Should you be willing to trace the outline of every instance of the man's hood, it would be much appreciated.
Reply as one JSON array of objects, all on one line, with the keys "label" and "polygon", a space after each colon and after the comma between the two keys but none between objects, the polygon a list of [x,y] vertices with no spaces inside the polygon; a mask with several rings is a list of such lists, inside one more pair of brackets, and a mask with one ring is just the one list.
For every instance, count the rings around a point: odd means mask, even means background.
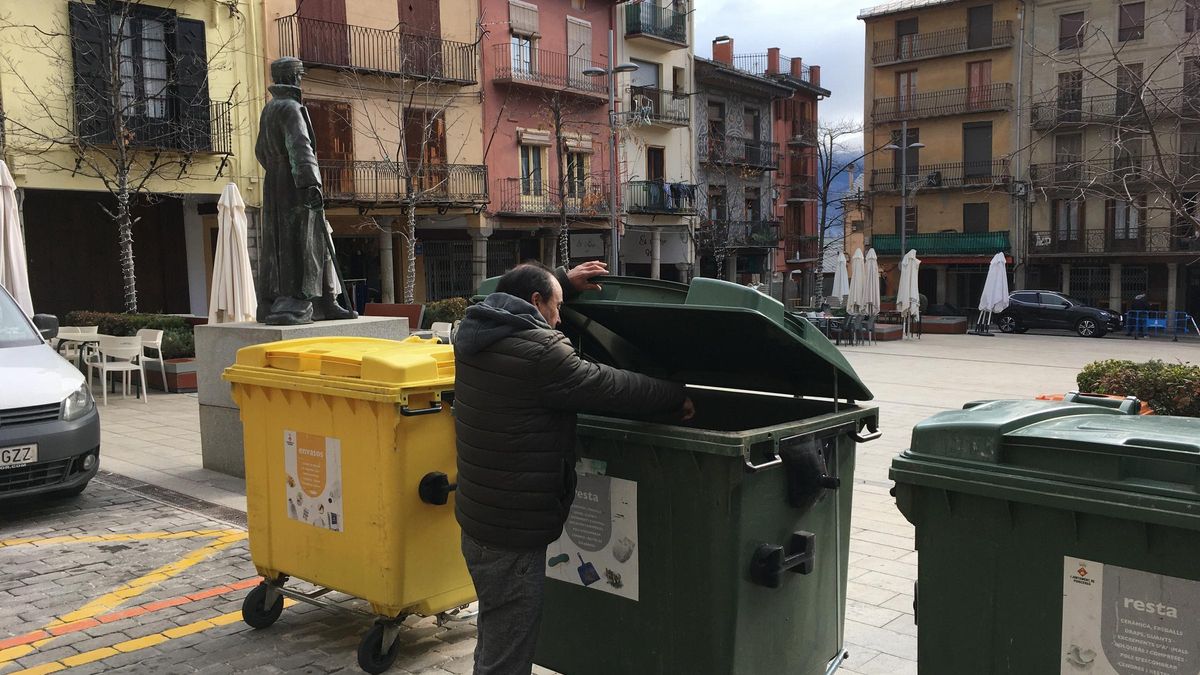
[{"label": "man's hood", "polygon": [[539,312],[531,303],[506,293],[492,293],[483,302],[469,308],[455,336],[454,343],[456,352],[469,355],[481,352],[502,339],[521,331],[537,329],[547,330],[551,329]]}]

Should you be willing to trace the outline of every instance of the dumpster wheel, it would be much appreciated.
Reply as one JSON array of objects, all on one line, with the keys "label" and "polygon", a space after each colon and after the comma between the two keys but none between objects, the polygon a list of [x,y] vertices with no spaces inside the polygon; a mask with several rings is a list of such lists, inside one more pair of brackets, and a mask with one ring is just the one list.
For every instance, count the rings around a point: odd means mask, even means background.
[{"label": "dumpster wheel", "polygon": [[244,600],[242,607],[242,618],[245,623],[256,629],[267,628],[277,621],[283,611],[284,597],[276,587],[264,581],[249,592]]},{"label": "dumpster wheel", "polygon": [[[359,646],[357,654],[359,666],[367,673],[376,674],[385,672],[392,666],[399,654],[400,643],[398,639],[399,623],[391,621],[379,621],[367,632]],[[388,645],[386,652],[384,648],[385,641]]]}]

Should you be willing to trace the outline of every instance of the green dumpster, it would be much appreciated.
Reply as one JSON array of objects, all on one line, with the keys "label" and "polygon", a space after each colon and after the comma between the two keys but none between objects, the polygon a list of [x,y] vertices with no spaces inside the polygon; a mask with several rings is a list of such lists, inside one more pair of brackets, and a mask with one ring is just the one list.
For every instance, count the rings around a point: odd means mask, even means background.
[{"label": "green dumpster", "polygon": [[916,593],[919,671],[924,675],[1073,673],[1195,675],[1200,668],[1200,419],[1137,416],[1137,406],[1109,400],[1110,408],[1064,402],[1000,401],[937,415],[914,428],[911,448],[894,460],[891,471],[898,507],[915,526],[919,565]]},{"label": "green dumpster", "polygon": [[872,397],[843,356],[812,325],[785,312],[782,304],[750,289],[722,281],[699,279],[687,285],[636,279],[604,279],[602,291],[589,293],[562,308],[562,327],[586,358],[688,383],[699,414],[684,426],[672,420],[631,420],[581,415],[578,432],[579,486],[563,537],[548,549],[545,609],[535,663],[569,675],[658,674],[822,674],[835,671],[844,657],[843,626],[855,443],[878,436],[878,409],[858,404]]}]

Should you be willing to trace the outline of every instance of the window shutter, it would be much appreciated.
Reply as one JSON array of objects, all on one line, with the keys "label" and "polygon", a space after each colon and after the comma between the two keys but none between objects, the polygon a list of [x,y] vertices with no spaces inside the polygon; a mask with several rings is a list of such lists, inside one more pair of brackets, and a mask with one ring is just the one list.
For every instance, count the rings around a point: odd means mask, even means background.
[{"label": "window shutter", "polygon": [[74,89],[73,96],[76,134],[87,143],[106,144],[113,142],[112,125],[112,114],[109,91],[109,21],[106,13],[94,6],[72,1],[69,6],[72,51],[74,67]]},{"label": "window shutter", "polygon": [[539,18],[537,6],[517,0],[510,0],[509,4],[510,16],[510,27],[513,34],[529,36],[537,34],[539,30]]},{"label": "window shutter", "polygon": [[177,118],[182,150],[205,151],[212,148],[210,120],[210,106],[207,75],[207,54],[204,22],[179,18],[176,23],[174,60],[175,64]]}]

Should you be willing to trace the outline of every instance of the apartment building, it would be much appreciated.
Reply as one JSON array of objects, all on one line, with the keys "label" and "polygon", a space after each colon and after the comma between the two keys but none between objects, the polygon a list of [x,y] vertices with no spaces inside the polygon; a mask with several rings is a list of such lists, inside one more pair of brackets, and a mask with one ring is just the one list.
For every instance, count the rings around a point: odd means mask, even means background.
[{"label": "apartment building", "polygon": [[1125,310],[1136,294],[1145,293],[1156,309],[1200,314],[1200,246],[1196,236],[1195,213],[1200,184],[1200,60],[1197,54],[1200,4],[1190,0],[1149,0],[1142,2],[1040,0],[1030,4],[1026,33],[1028,69],[1021,94],[1031,109],[1023,143],[1030,147],[1030,217],[1028,287],[1056,289],[1098,306]]},{"label": "apartment building", "polygon": [[883,295],[895,294],[903,228],[905,249],[914,249],[923,261],[919,281],[921,292],[933,302],[973,307],[981,293],[989,260],[998,252],[1005,252],[1015,264],[1021,262],[1013,245],[1021,210],[1014,206],[1013,193],[1020,190],[1010,158],[1018,149],[1018,109],[1013,86],[1020,79],[1019,35],[1022,1],[902,0],[863,10],[858,17],[866,24],[865,130],[864,241],[876,250],[888,283]]},{"label": "apartment building", "polygon": [[0,50],[0,97],[3,107],[3,151],[20,191],[31,282],[38,311],[60,314],[79,309],[122,311],[126,306],[121,242],[114,218],[122,183],[131,187],[132,257],[138,308],[142,311],[206,314],[216,230],[216,202],[223,187],[232,180],[239,186],[252,214],[261,202],[253,145],[263,93],[261,74],[261,4],[256,0],[216,3],[205,0],[148,0],[128,4],[51,1],[5,3],[2,20],[7,29]]},{"label": "apartment building", "polygon": [[[264,0],[267,19],[266,57],[261,68],[280,56],[298,56],[307,70],[303,87],[316,138],[315,142],[326,198],[326,212],[334,231],[340,266],[356,303],[402,301],[410,257],[414,258],[414,301],[421,302],[470,295],[486,275],[486,252],[476,245],[485,226],[481,211],[490,198],[487,168],[483,160],[483,137],[479,58],[479,5],[473,2],[346,0]],[[407,252],[415,229],[415,256]]]},{"label": "apartment building", "polygon": [[620,135],[620,174],[623,179],[621,273],[628,275],[687,282],[693,274],[695,255],[693,241],[700,204],[695,181],[697,159],[694,142],[693,69],[694,20],[689,3],[679,0],[648,0],[644,2],[628,2],[618,7],[616,26],[617,44],[617,63],[637,65],[637,70],[622,76],[618,83],[620,102],[616,120]]}]

